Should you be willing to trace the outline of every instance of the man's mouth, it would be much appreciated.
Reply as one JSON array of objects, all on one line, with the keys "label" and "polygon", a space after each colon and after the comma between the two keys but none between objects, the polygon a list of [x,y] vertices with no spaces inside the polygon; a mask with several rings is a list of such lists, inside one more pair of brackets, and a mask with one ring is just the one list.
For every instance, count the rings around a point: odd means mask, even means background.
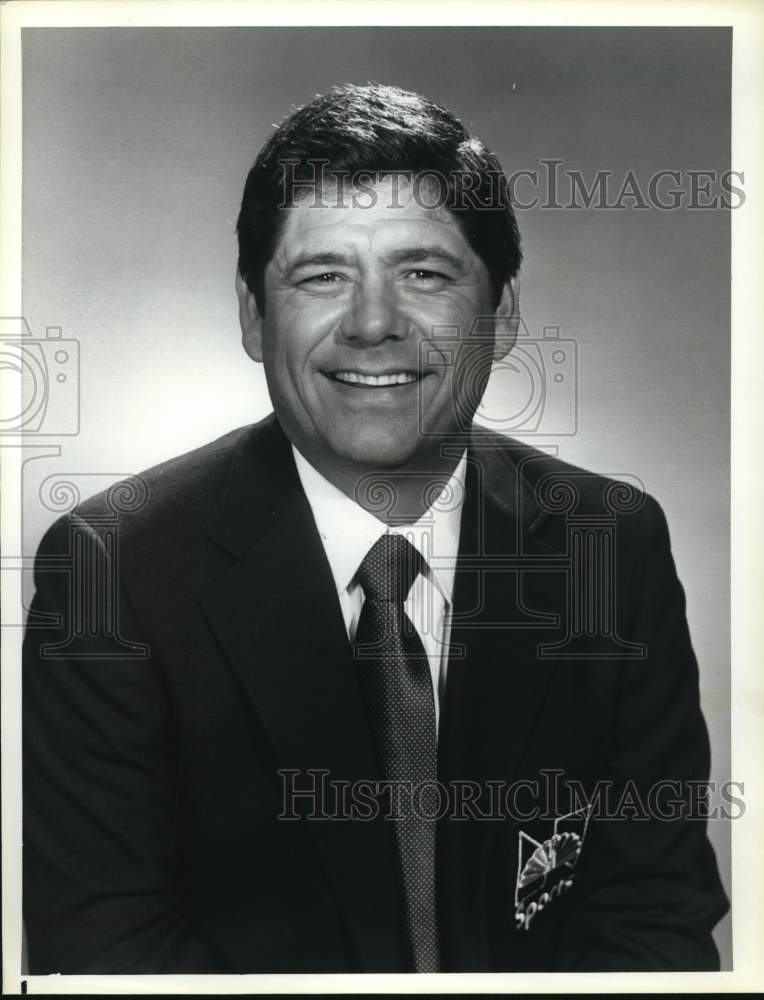
[{"label": "man's mouth", "polygon": [[420,375],[411,371],[402,371],[379,374],[370,374],[349,370],[343,370],[334,372],[326,373],[332,379],[350,385],[373,387],[388,387],[409,384],[418,381]]}]

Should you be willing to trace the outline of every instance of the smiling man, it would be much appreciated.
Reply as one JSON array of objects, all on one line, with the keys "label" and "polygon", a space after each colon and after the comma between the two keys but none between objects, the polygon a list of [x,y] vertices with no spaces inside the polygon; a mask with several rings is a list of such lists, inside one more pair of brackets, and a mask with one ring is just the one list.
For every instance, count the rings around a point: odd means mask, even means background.
[{"label": "smiling man", "polygon": [[[455,460],[442,445],[471,422],[470,395],[475,388],[455,364],[431,357],[438,351],[437,330],[473,330],[476,318],[489,317],[502,325],[502,336],[494,344],[483,336],[477,352],[466,353],[466,363],[487,378],[492,356],[500,357],[511,348],[516,330],[516,279],[512,273],[497,291],[486,266],[454,215],[436,199],[423,204],[410,180],[383,176],[372,188],[370,203],[359,204],[337,184],[321,186],[319,197],[299,199],[284,218],[277,247],[262,277],[262,302],[239,272],[237,282],[245,350],[257,361],[264,362],[270,395],[281,425],[298,453],[344,493],[356,500],[360,478],[379,471],[411,513],[422,514],[421,475],[453,470]],[[421,349],[426,342],[431,348],[428,365]],[[505,220],[513,236],[511,216]]]},{"label": "smiling man", "polygon": [[697,789],[707,780],[709,747],[698,696],[698,674],[661,508],[643,494],[471,425],[494,362],[513,348],[518,324],[519,235],[499,163],[448,110],[396,87],[340,87],[296,112],[269,138],[248,175],[239,220],[237,287],[244,348],[265,370],[274,414],[138,477],[128,504],[118,489],[88,501],[50,528],[39,550],[33,613],[25,644],[25,910],[31,972],[384,972],[714,969],[718,961],[710,930],[726,909]]}]

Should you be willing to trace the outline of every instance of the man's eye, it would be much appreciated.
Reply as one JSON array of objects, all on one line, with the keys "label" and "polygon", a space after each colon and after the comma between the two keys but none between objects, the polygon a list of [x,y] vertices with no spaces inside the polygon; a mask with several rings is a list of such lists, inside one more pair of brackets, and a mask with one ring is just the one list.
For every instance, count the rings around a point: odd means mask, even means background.
[{"label": "man's eye", "polygon": [[341,275],[334,272],[325,272],[318,274],[309,276],[301,280],[299,284],[306,285],[330,287],[336,285],[341,279]]},{"label": "man's eye", "polygon": [[450,280],[447,275],[427,269],[416,269],[410,272],[410,276],[414,278],[417,283],[430,284],[440,283],[445,284]]}]

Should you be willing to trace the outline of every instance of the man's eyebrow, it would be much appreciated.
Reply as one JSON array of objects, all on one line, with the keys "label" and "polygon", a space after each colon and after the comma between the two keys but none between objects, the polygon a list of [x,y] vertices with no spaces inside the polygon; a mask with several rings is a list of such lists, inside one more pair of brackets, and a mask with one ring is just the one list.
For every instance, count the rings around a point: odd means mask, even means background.
[{"label": "man's eyebrow", "polygon": [[399,249],[387,256],[386,260],[393,265],[403,263],[420,263],[426,261],[436,261],[450,266],[460,274],[465,273],[466,269],[464,261],[458,256],[437,245],[418,245]]},{"label": "man's eyebrow", "polygon": [[300,254],[289,263],[287,269],[288,276],[302,267],[323,266],[343,266],[348,264],[348,258],[343,254],[332,252],[319,252],[317,253],[310,253]]}]

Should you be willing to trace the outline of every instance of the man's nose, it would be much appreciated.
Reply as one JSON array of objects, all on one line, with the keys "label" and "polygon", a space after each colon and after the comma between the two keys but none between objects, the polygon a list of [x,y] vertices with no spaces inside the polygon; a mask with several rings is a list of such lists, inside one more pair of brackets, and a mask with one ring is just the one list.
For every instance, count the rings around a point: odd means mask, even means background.
[{"label": "man's nose", "polygon": [[353,290],[348,309],[341,324],[341,333],[347,341],[356,341],[361,346],[372,346],[380,343],[387,339],[404,339],[407,333],[408,324],[400,309],[394,287],[390,283],[383,280],[360,281]]}]

